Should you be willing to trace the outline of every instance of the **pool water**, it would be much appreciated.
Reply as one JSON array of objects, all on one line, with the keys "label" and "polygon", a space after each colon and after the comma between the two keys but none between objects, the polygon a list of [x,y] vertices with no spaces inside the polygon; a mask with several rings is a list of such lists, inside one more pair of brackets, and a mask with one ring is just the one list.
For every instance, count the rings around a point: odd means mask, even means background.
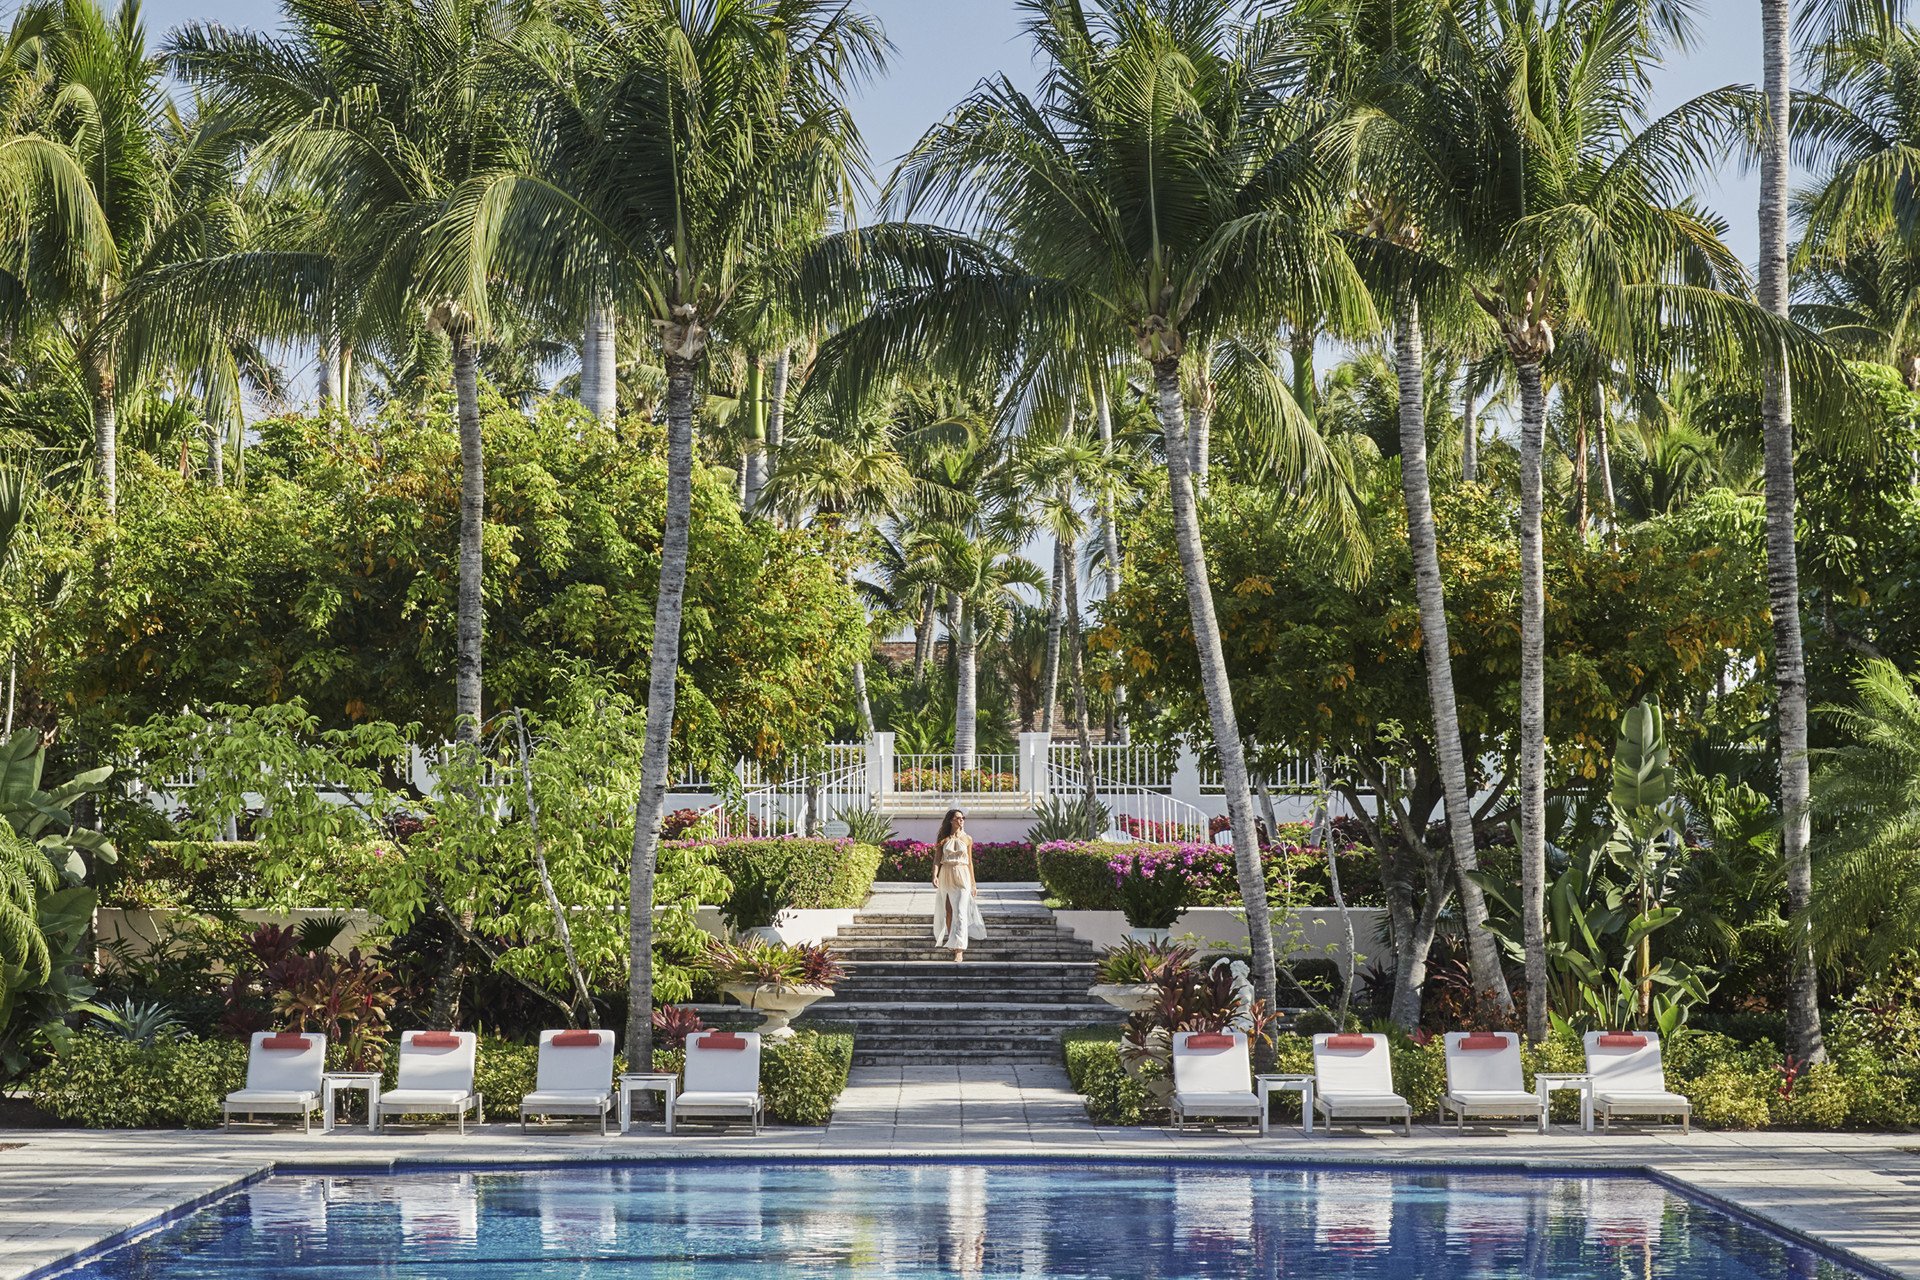
[{"label": "pool water", "polygon": [[1725,1280],[1791,1277],[1837,1280],[1861,1274],[1805,1248],[1636,1177],[1270,1168],[1040,1164],[759,1164],[705,1161],[484,1172],[429,1171],[375,1176],[283,1175],[265,1179],[152,1235],[78,1266],[69,1276],[119,1280],[454,1278],[476,1280],[786,1277],[1137,1277],[1143,1280],[1287,1275],[1399,1280],[1408,1277],[1550,1277],[1554,1280]]}]

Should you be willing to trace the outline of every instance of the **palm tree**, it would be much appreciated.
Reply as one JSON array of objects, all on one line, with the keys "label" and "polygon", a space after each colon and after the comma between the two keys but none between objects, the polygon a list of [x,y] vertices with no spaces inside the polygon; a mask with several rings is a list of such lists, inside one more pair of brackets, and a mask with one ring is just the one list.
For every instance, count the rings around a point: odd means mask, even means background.
[{"label": "palm tree", "polygon": [[484,457],[479,408],[479,366],[497,298],[490,250],[502,224],[524,236],[535,232],[487,203],[528,169],[528,157],[499,73],[501,42],[512,35],[515,9],[498,0],[285,0],[285,37],[189,23],[172,38],[173,64],[255,134],[250,167],[264,185],[311,193],[326,212],[325,243],[218,259],[168,295],[172,306],[225,314],[240,305],[253,325],[290,334],[323,315],[322,338],[343,343],[341,303],[353,298],[357,325],[396,338],[423,324],[449,341],[462,465],[456,620],[455,733],[463,742],[477,742],[482,719]]},{"label": "palm tree", "polygon": [[577,29],[560,57],[540,34],[519,43],[517,76],[537,96],[542,161],[537,181],[503,180],[501,189],[523,190],[538,204],[543,243],[508,246],[509,277],[562,297],[604,287],[616,307],[656,332],[665,366],[668,486],[630,887],[630,1006],[627,1041],[632,1062],[652,1060],[652,885],[673,728],[691,511],[696,390],[715,337],[751,320],[750,298],[792,256],[795,228],[822,225],[847,206],[864,163],[859,138],[843,100],[855,84],[881,65],[884,39],[868,15],[834,0],[618,0],[576,15]]},{"label": "palm tree", "polygon": [[182,125],[164,89],[162,60],[147,49],[140,4],[129,0],[108,11],[93,0],[37,0],[19,9],[0,55],[0,104],[9,130],[0,149],[0,197],[9,213],[5,308],[16,325],[27,311],[64,349],[85,384],[95,465],[106,511],[117,510],[119,413],[139,375],[156,368],[179,368],[221,332],[200,318],[138,326],[130,333],[120,314],[120,297],[134,281],[182,255],[193,255],[223,224],[204,203],[231,198],[224,153],[209,135]]},{"label": "palm tree", "polygon": [[[865,261],[880,279],[880,302],[822,350],[851,369],[898,366],[907,360],[941,360],[957,371],[1028,364],[1039,354],[1078,349],[1105,354],[1127,343],[1152,372],[1152,396],[1164,440],[1176,534],[1212,729],[1234,833],[1238,879],[1248,918],[1256,994],[1271,1003],[1275,991],[1271,928],[1246,766],[1200,534],[1184,386],[1190,336],[1258,328],[1293,281],[1344,282],[1338,298],[1316,297],[1326,307],[1362,308],[1364,295],[1330,219],[1324,184],[1314,181],[1311,148],[1275,122],[1290,118],[1260,85],[1274,45],[1272,23],[1239,24],[1233,5],[1169,0],[1033,0],[1026,25],[1046,64],[1040,90],[1029,96],[1005,78],[990,79],[923,138],[897,174],[890,195],[907,215],[951,216],[976,230],[976,240],[933,226],[890,223],[865,231],[839,261]],[[1320,495],[1338,491],[1342,480],[1323,443],[1288,398],[1289,457],[1302,464],[1286,480]]]},{"label": "palm tree", "polygon": [[1040,568],[1016,553],[1019,543],[988,530],[935,525],[916,534],[913,556],[929,565],[928,574],[953,602],[955,624],[953,634],[956,664],[954,752],[957,770],[972,770],[977,764],[979,652],[983,643],[1003,635],[1021,599],[1021,588],[1044,592],[1048,581]]},{"label": "palm tree", "polygon": [[[1913,65],[1911,53],[1891,31],[1904,4],[1899,0],[1849,0],[1808,10],[1812,30],[1837,52],[1827,59],[1827,75],[1840,96],[1838,109],[1817,108],[1807,123],[1814,149],[1831,146],[1834,173],[1808,216],[1811,225],[1841,238],[1897,211],[1903,228],[1911,226],[1909,196],[1894,194],[1899,184],[1885,176],[1888,163],[1903,164],[1897,126],[1874,109],[1912,92],[1898,85],[1901,71]],[[1762,404],[1767,525],[1767,572],[1774,645],[1775,721],[1780,756],[1781,852],[1790,910],[1804,919],[1813,907],[1808,702],[1798,569],[1793,388],[1784,360],[1770,363]],[[1758,303],[1776,316],[1788,317],[1791,292],[1788,245],[1790,208],[1791,0],[1761,0],[1765,113],[1760,150]],[[1788,1004],[1788,1050],[1805,1062],[1825,1060],[1812,941],[1804,932],[1795,941]],[[1862,60],[1846,51],[1864,41],[1880,44]],[[1889,58],[1883,69],[1869,64],[1875,54]]]}]

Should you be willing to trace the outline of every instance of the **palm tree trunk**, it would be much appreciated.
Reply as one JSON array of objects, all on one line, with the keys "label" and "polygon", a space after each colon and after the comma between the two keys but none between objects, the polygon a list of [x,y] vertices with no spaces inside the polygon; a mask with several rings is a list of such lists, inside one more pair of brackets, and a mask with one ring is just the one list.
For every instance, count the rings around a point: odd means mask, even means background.
[{"label": "palm tree trunk", "polygon": [[957,767],[962,770],[975,768],[977,751],[977,691],[978,659],[975,610],[965,600],[958,602],[955,634],[956,676],[954,753],[957,758]]},{"label": "palm tree trunk", "polygon": [[766,416],[764,364],[757,355],[749,359],[742,397],[742,408],[747,415],[749,434],[745,448],[741,478],[741,501],[743,514],[751,514],[758,505],[765,482]]},{"label": "palm tree trunk", "polygon": [[212,485],[217,489],[225,487],[225,478],[224,431],[221,426],[210,421],[206,424],[208,433],[209,467]]},{"label": "palm tree trunk", "polygon": [[1084,792],[1085,813],[1093,815],[1097,801],[1097,781],[1094,769],[1085,678],[1084,648],[1078,578],[1078,550],[1069,543],[1065,556],[1067,568],[1064,583],[1066,595],[1065,611],[1070,653],[1070,683]]},{"label": "palm tree trunk", "polygon": [[667,359],[668,479],[660,574],[654,618],[654,640],[649,663],[649,693],[630,872],[629,923],[630,970],[627,1042],[630,1070],[645,1071],[652,1065],[653,941],[653,883],[666,788],[675,707],[691,517],[695,359],[671,353],[676,343],[669,339]]},{"label": "palm tree trunk", "polygon": [[1529,1038],[1538,1044],[1547,1035],[1547,967],[1544,904],[1546,863],[1545,856],[1544,627],[1543,481],[1542,476],[1546,406],[1541,367],[1536,361],[1520,361],[1517,369],[1522,401],[1521,434],[1521,662],[1520,685],[1520,848],[1526,983],[1526,1027]]},{"label": "palm tree trunk", "polygon": [[[865,657],[865,653],[853,664],[852,677],[858,719],[863,742],[872,741],[875,727],[867,680]],[[850,567],[845,574],[845,582],[850,591],[855,587],[855,573]],[[864,625],[871,626],[864,600],[861,604],[861,614]],[[869,632],[867,652],[871,651],[871,636]]]},{"label": "palm tree trunk", "polygon": [[0,731],[0,737],[10,737],[13,731],[15,713],[17,686],[17,651],[9,651],[7,693],[4,729]]},{"label": "palm tree trunk", "polygon": [[1291,392],[1296,404],[1310,423],[1317,422],[1316,381],[1313,362],[1315,334],[1311,326],[1297,323],[1292,330],[1291,353]]},{"label": "palm tree trunk", "polygon": [[923,686],[934,649],[937,620],[938,591],[934,585],[923,587],[921,616],[916,627],[914,660],[912,678],[915,687]]},{"label": "palm tree trunk", "polygon": [[1472,375],[1470,371],[1465,381],[1462,418],[1462,479],[1470,483],[1477,482],[1479,466],[1479,408],[1478,399],[1472,384]]},{"label": "palm tree trunk", "polygon": [[[1117,594],[1121,584],[1121,554],[1117,528],[1115,495],[1111,485],[1103,486],[1100,502],[1100,517],[1104,542],[1106,593],[1109,598]],[[1113,444],[1112,415],[1105,367],[1102,361],[1097,368],[1093,385],[1094,403],[1100,439],[1104,449],[1111,451]],[[1117,740],[1124,745],[1129,739],[1125,711],[1127,691],[1125,683],[1116,683],[1113,695],[1113,712],[1117,728]]]},{"label": "palm tree trunk", "polygon": [[96,358],[92,360],[90,376],[97,473],[100,479],[102,496],[107,513],[111,516],[117,513],[117,415],[115,401],[115,375],[108,358]]},{"label": "palm tree trunk", "polygon": [[1046,628],[1046,646],[1040,685],[1038,727],[1041,732],[1052,733],[1061,653],[1061,635],[1064,618],[1065,590],[1064,550],[1061,543],[1056,540]]},{"label": "palm tree trunk", "polygon": [[598,294],[587,308],[581,355],[581,402],[602,424],[612,424],[617,414],[616,360],[617,346],[614,310],[610,298]]},{"label": "palm tree trunk", "polygon": [[1611,530],[1615,501],[1615,493],[1611,468],[1610,446],[1607,414],[1604,389],[1598,389],[1596,393],[1596,443],[1601,482],[1602,505],[1598,514]]},{"label": "palm tree trunk", "polygon": [[1237,882],[1246,914],[1256,997],[1275,1007],[1276,979],[1271,920],[1246,764],[1213,599],[1192,480],[1178,357],[1154,362],[1157,410],[1166,441],[1175,537],[1183,573],[1199,663],[1234,841]]},{"label": "palm tree trunk", "polygon": [[[1767,573],[1774,637],[1774,670],[1783,828],[1781,846],[1789,907],[1795,921],[1804,921],[1812,899],[1808,709],[1796,548],[1794,446],[1790,383],[1783,353],[1766,378],[1762,405],[1767,528]],[[1789,302],[1788,252],[1790,40],[1790,0],[1761,0],[1767,125],[1761,151],[1761,190],[1759,218],[1758,302],[1784,319]],[[1810,932],[1797,923],[1791,945],[1791,970],[1787,1010],[1788,1053],[1810,1064],[1826,1060]]]},{"label": "palm tree trunk", "polygon": [[1503,1025],[1510,1024],[1514,1010],[1495,944],[1487,928],[1487,913],[1483,891],[1471,877],[1478,869],[1470,790],[1460,731],[1450,654],[1450,642],[1431,501],[1424,412],[1424,348],[1417,303],[1409,293],[1402,293],[1395,339],[1398,371],[1401,469],[1434,728],[1435,751],[1442,778],[1448,823],[1477,1002]]},{"label": "palm tree trunk", "polygon": [[1574,485],[1576,493],[1576,530],[1583,543],[1588,533],[1590,513],[1589,444],[1588,425],[1584,411],[1575,411],[1576,435],[1574,455]]},{"label": "palm tree trunk", "polygon": [[769,380],[765,438],[766,448],[764,464],[764,471],[770,475],[777,462],[784,440],[784,427],[785,405],[790,374],[790,357],[787,349],[781,348],[773,363]]},{"label": "palm tree trunk", "polygon": [[1209,494],[1211,439],[1211,387],[1202,386],[1203,402],[1189,411],[1187,422],[1190,438],[1194,492],[1203,502]]},{"label": "palm tree trunk", "polygon": [[470,329],[460,329],[453,337],[454,380],[461,464],[461,489],[456,631],[457,651],[456,660],[455,739],[478,743],[483,713],[482,685],[483,603],[482,591],[483,563],[484,469],[477,381],[478,341]]},{"label": "palm tree trunk", "polygon": [[336,407],[339,399],[337,383],[336,340],[332,334],[321,337],[316,362],[316,388],[320,408],[323,413]]}]

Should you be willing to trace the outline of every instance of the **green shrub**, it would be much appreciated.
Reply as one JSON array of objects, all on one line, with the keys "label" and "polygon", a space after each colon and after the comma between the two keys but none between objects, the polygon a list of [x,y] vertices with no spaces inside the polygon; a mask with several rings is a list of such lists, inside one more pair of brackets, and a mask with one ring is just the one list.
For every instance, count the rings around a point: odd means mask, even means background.
[{"label": "green shrub", "polygon": [[815,1126],[828,1123],[839,1095],[844,1091],[850,1070],[854,1037],[850,1032],[798,1030],[791,1039],[763,1043],[761,1089],[770,1117],[791,1124]]},{"label": "green shrub", "polygon": [[1758,1070],[1736,1059],[1711,1064],[1682,1090],[1693,1103],[1693,1120],[1706,1128],[1753,1129],[1766,1127],[1771,1122],[1771,1111],[1778,1092],[1778,1078],[1772,1072]]},{"label": "green shrub", "polygon": [[1783,1093],[1776,1087],[1772,1110],[1772,1123],[1798,1128],[1839,1129],[1847,1123],[1851,1106],[1852,1089],[1833,1063],[1814,1064],[1798,1075],[1790,1093]]},{"label": "green shrub", "polygon": [[744,839],[710,842],[715,864],[735,885],[734,894],[722,908],[730,914],[757,914],[745,899],[764,894],[776,912],[785,909],[846,909],[861,906],[869,893],[880,864],[880,849],[875,845],[845,840],[781,838],[773,839]]},{"label": "green shrub", "polygon": [[[538,1045],[522,1044],[483,1034],[477,1046],[474,1088],[483,1096],[485,1107],[500,1120],[517,1116],[521,1098],[534,1090],[538,1063]],[[397,1044],[389,1058],[389,1077],[397,1068]]]},{"label": "green shrub", "polygon": [[1069,910],[1122,910],[1119,888],[1108,860],[1120,846],[1060,842],[1040,846],[1036,851],[1039,875],[1049,897]]},{"label": "green shrub", "polygon": [[1063,1050],[1068,1077],[1074,1089],[1083,1096],[1089,1117],[1097,1124],[1139,1125],[1148,1113],[1156,1110],[1156,1105],[1146,1085],[1127,1074],[1119,1056],[1119,1031],[1111,1029],[1077,1029],[1063,1034]]},{"label": "green shrub", "polygon": [[165,1038],[145,1046],[97,1030],[83,1030],[70,1037],[63,1051],[27,1081],[32,1103],[53,1116],[94,1128],[203,1128],[219,1124],[223,1097],[245,1083],[247,1046],[240,1042],[187,1037]]},{"label": "green shrub", "polygon": [[123,850],[120,865],[107,873],[102,905],[126,908],[224,910],[254,909],[345,908],[364,903],[391,871],[383,862],[389,851],[385,845],[337,843],[309,866],[270,881],[263,873],[262,845],[251,841],[152,841],[134,852]]}]

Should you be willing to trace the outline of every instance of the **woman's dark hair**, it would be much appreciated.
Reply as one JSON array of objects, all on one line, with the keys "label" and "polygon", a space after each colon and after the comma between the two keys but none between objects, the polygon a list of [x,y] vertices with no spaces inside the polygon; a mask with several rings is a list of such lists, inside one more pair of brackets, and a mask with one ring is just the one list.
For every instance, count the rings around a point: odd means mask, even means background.
[{"label": "woman's dark hair", "polygon": [[934,843],[937,845],[944,841],[953,834],[955,820],[964,817],[964,811],[957,808],[949,809],[943,819]]}]

